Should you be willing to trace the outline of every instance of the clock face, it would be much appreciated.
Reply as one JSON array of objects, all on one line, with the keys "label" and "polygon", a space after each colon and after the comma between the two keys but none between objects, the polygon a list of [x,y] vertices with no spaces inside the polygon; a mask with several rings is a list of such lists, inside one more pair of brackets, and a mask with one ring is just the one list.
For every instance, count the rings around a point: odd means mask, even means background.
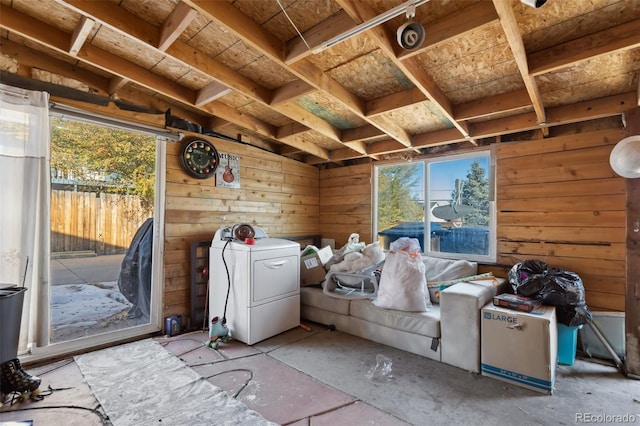
[{"label": "clock face", "polygon": [[203,179],[213,176],[218,165],[219,161],[219,155],[213,144],[203,139],[193,138],[188,138],[184,140],[180,155],[180,160],[183,167],[187,173],[196,178]]}]

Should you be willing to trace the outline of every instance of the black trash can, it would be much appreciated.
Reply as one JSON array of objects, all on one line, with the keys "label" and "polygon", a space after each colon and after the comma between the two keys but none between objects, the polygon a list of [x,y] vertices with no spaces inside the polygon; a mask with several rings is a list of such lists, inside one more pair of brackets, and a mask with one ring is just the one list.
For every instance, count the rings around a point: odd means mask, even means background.
[{"label": "black trash can", "polygon": [[27,289],[23,287],[14,286],[10,287],[0,288],[0,364],[13,359],[17,358],[21,320],[24,298],[24,293]]}]

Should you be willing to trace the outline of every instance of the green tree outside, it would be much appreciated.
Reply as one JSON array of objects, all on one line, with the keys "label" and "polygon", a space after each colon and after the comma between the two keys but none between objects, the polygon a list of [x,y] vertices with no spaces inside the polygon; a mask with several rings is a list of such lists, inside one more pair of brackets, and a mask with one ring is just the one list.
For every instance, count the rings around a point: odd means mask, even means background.
[{"label": "green tree outside", "polygon": [[476,161],[474,161],[467,173],[466,178],[463,182],[461,194],[461,200],[462,204],[472,206],[475,210],[463,218],[463,225],[480,226],[489,226],[489,181],[486,175],[486,170]]},{"label": "green tree outside", "polygon": [[61,177],[92,186],[94,191],[134,195],[138,196],[151,207],[154,202],[156,138],[144,134],[53,117],[51,125],[51,168],[56,177]]},{"label": "green tree outside", "polygon": [[402,165],[386,166],[378,168],[378,208],[377,229],[380,231],[404,222],[411,222],[422,221],[424,217],[424,208],[423,203],[412,194],[412,188],[419,184],[422,185],[423,173],[419,173],[423,164],[412,164],[408,165]]}]

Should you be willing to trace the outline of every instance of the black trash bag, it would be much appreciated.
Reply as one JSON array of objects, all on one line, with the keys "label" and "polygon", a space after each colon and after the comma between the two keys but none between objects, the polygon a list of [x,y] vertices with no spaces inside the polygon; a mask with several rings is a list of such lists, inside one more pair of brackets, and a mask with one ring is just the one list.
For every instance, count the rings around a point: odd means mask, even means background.
[{"label": "black trash bag", "polygon": [[573,327],[585,324],[591,321],[592,315],[585,303],[574,306],[567,305],[565,306],[557,306],[556,311],[557,321],[562,324]]},{"label": "black trash bag", "polygon": [[556,268],[551,268],[545,263],[539,260],[531,259],[519,263],[513,266],[508,275],[509,281],[515,293],[538,300],[545,304],[555,306],[558,322],[568,326],[576,326],[584,324],[591,320],[591,314],[585,302],[585,292],[583,284],[578,274],[567,270]]},{"label": "black trash bag", "polygon": [[555,268],[550,268],[542,280],[543,285],[540,291],[543,297],[543,303],[555,306],[576,306],[585,302],[585,291],[581,279],[577,274],[573,272]]},{"label": "black trash bag", "polygon": [[520,294],[527,297],[530,297],[540,292],[544,286],[544,278],[549,267],[542,261],[532,259],[530,260],[526,260],[513,266],[508,275],[509,283],[510,283],[515,294]]}]

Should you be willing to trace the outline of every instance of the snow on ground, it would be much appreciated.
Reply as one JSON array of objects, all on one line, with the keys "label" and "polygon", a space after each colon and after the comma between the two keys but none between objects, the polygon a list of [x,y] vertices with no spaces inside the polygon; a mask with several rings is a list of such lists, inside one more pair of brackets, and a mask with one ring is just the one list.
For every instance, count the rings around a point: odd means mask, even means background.
[{"label": "snow on ground", "polygon": [[132,305],[120,292],[117,285],[117,281],[88,284],[75,284],[57,285],[51,287],[51,323],[53,331],[72,327],[89,328],[98,324],[110,317],[129,309]]}]

